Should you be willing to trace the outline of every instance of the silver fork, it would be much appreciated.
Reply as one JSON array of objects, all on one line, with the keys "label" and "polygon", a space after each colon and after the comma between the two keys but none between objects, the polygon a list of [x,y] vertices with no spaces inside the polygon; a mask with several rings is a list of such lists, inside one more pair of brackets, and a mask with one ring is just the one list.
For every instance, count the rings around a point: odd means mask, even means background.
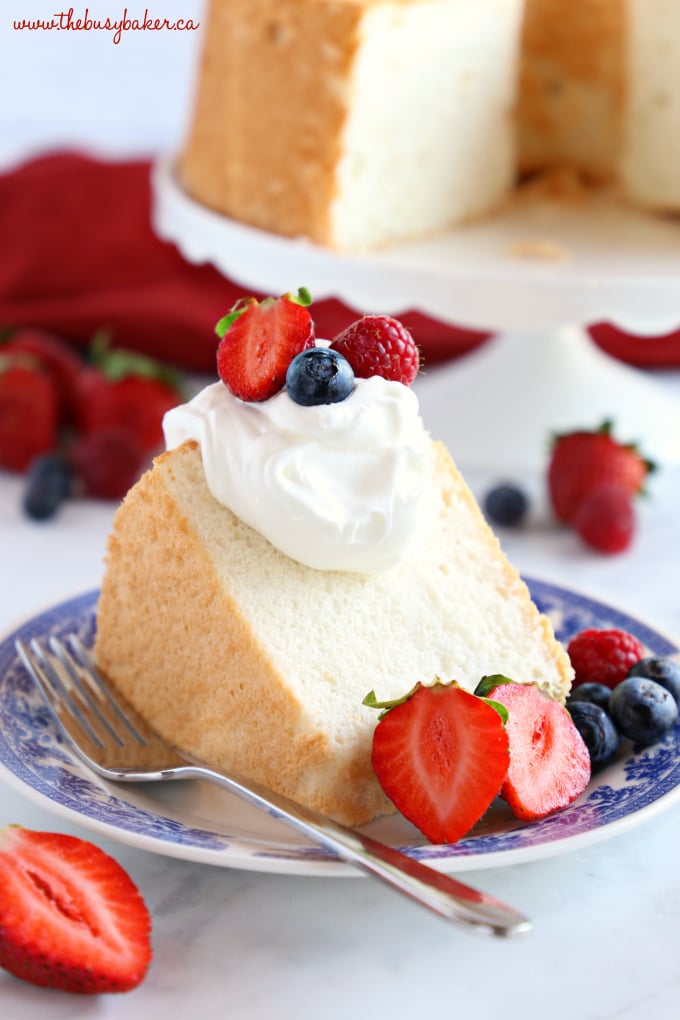
[{"label": "silver fork", "polygon": [[42,694],[53,719],[77,756],[100,777],[117,782],[143,782],[185,779],[211,781],[286,823],[315,843],[373,875],[445,919],[502,937],[530,929],[529,919],[515,909],[356,830],[347,828],[324,816],[240,776],[218,772],[183,755],[167,744],[137,713],[105,684],[80,641],[72,634],[65,644],[51,637],[47,649],[34,639],[29,647],[17,640],[15,649]]}]

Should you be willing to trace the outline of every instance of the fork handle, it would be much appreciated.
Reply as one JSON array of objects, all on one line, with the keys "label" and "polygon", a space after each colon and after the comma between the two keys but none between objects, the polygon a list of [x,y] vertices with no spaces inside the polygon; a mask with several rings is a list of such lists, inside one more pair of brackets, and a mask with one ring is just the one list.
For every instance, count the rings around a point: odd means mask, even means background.
[{"label": "fork handle", "polygon": [[348,828],[306,807],[263,787],[198,765],[188,765],[160,774],[160,778],[184,779],[202,779],[220,786],[293,827],[314,842],[334,852],[342,859],[356,865],[447,920],[472,926],[495,935],[505,936],[530,930],[531,924],[525,915],[498,900],[420,862],[395,849],[353,829]]}]

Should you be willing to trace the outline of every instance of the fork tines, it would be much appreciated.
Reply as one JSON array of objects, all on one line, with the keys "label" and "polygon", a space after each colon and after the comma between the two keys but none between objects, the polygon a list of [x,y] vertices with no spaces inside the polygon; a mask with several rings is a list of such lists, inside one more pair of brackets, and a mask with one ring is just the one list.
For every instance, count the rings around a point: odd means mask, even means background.
[{"label": "fork tines", "polygon": [[[87,651],[75,635],[69,635],[67,646],[55,637],[48,639],[49,651],[34,638],[30,643],[30,653],[19,640],[16,646],[21,659],[41,691],[48,707],[58,723],[65,728],[72,738],[82,744],[84,739],[100,750],[114,742],[119,747],[124,747],[132,738],[139,743],[145,743],[144,738],[114,700],[100,678]],[[74,724],[80,729],[77,735],[73,732]]]}]

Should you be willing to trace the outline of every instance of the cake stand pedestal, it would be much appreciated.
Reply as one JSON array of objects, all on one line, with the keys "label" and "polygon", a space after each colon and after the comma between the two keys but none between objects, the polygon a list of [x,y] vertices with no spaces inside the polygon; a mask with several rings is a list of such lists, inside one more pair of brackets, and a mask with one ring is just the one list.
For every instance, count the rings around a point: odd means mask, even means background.
[{"label": "cake stand pedestal", "polygon": [[187,260],[197,263],[209,262],[230,279],[260,292],[281,293],[304,284],[317,299],[337,298],[355,309],[396,314],[416,309],[446,323],[495,332],[496,336],[475,352],[424,375],[417,382],[427,426],[437,420],[437,436],[445,441],[461,467],[508,471],[539,470],[545,464],[549,437],[554,431],[599,425],[606,417],[614,421],[620,438],[639,442],[646,455],[665,463],[680,463],[680,403],[664,392],[650,375],[626,366],[605,354],[589,338],[585,326],[607,320],[640,337],[673,331],[680,323],[680,222],[626,209],[607,192],[585,193],[559,200],[537,189],[522,192],[497,216],[428,241],[400,246],[378,254],[349,256],[322,249],[306,241],[280,237],[233,222],[192,201],[177,184],[171,159],[160,161],[153,170],[153,223],[159,236],[176,244]]}]

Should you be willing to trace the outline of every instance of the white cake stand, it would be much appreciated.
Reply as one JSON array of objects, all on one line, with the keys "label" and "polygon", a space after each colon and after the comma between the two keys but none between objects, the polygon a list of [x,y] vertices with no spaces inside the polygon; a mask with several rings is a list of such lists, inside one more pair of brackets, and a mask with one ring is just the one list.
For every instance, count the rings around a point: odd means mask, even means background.
[{"label": "white cake stand", "polygon": [[605,418],[613,419],[622,438],[639,441],[647,455],[666,463],[680,463],[680,403],[666,394],[652,377],[606,356],[589,338],[584,326],[606,320],[640,336],[666,334],[680,325],[680,221],[658,218],[627,209],[606,192],[581,197],[578,201],[554,201],[544,193],[525,194],[488,221],[461,228],[438,238],[364,256],[348,256],[323,249],[306,241],[283,238],[233,222],[192,201],[177,184],[170,159],[159,162],[153,170],[153,219],[158,236],[175,243],[188,261],[212,264],[228,278],[260,292],[281,293],[305,284],[317,299],[336,298],[356,309],[396,314],[416,309],[449,324],[497,332],[497,336],[475,352],[423,376],[417,384],[427,422],[437,420],[437,431],[462,467],[535,471],[545,464],[548,437],[554,430],[595,426]]}]

